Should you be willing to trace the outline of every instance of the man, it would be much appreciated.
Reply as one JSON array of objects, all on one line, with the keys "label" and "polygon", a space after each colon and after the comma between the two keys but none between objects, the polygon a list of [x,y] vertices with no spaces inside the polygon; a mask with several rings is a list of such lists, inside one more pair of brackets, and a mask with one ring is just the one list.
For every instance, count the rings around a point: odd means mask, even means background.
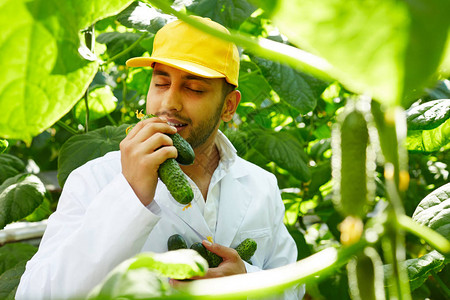
[{"label": "man", "polygon": [[[158,116],[138,123],[120,144],[120,150],[96,159],[73,171],[66,182],[56,211],[50,218],[38,252],[28,263],[17,292],[17,299],[77,298],[85,296],[96,285],[119,263],[143,251],[166,252],[168,237],[177,233],[184,237],[189,245],[202,240],[205,247],[223,258],[223,262],[216,268],[209,269],[206,278],[225,276],[273,268],[295,262],[297,255],[295,244],[283,224],[284,208],[274,176],[256,166],[237,157],[234,147],[218,129],[221,121],[227,122],[232,119],[241,98],[238,90],[239,54],[235,45],[218,39],[200,31],[181,21],[173,21],[156,33],[152,57],[131,58],[127,63],[130,67],[153,66],[153,74],[147,98],[147,112]],[[160,164],[169,158],[176,158],[178,152],[167,135],[177,132],[191,144],[196,154],[194,164],[182,167],[193,187],[195,197],[191,207],[187,209],[175,201],[158,177],[157,171]],[[253,238],[259,246],[252,259],[252,265],[242,261],[234,248],[246,238]],[[199,21],[227,33],[224,27],[208,19],[194,17]],[[300,299],[299,290],[291,290],[289,299]],[[214,244],[206,240],[211,236]]]}]

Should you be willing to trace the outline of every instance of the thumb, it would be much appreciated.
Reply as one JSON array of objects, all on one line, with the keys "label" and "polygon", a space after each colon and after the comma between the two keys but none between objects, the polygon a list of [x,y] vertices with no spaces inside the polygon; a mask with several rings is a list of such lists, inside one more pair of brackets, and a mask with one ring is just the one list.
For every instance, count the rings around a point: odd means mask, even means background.
[{"label": "thumb", "polygon": [[202,243],[205,247],[208,250],[216,254],[224,259],[224,260],[234,258],[235,254],[235,250],[231,248],[227,247],[224,246],[217,243],[211,243],[211,242],[207,240],[203,240]]}]

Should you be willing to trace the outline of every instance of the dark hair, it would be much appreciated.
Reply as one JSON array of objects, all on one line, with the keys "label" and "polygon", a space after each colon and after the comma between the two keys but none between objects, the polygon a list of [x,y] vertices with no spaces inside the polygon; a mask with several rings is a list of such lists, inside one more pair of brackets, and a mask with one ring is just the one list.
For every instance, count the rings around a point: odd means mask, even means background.
[{"label": "dark hair", "polygon": [[229,83],[224,79],[223,81],[222,90],[222,94],[224,101],[228,94],[236,89],[236,86],[233,85]]}]

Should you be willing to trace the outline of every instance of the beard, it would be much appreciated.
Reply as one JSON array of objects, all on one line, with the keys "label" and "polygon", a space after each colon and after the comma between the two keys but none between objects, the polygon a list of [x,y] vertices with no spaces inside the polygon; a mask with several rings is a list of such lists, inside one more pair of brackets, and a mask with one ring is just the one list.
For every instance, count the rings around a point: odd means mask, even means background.
[{"label": "beard", "polygon": [[215,130],[220,120],[223,105],[220,105],[212,116],[198,124],[197,126],[193,127],[189,135],[186,140],[194,149],[204,144],[213,133]]},{"label": "beard", "polygon": [[183,117],[177,113],[173,113],[159,112],[155,114],[160,117],[164,116],[168,118],[172,117],[177,119],[184,123],[192,126],[191,130],[189,134],[185,139],[194,149],[204,144],[213,133],[220,120],[223,106],[225,99],[223,99],[222,103],[217,108],[215,112],[207,119],[201,122],[196,126],[194,127],[190,118]]}]

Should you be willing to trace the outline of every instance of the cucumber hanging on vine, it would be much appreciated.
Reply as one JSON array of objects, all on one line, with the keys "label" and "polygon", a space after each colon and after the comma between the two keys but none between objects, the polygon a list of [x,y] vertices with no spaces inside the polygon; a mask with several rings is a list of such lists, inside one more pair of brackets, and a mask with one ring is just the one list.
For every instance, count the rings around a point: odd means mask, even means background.
[{"label": "cucumber hanging on vine", "polygon": [[375,184],[374,183],[373,173],[375,166],[375,157],[369,145],[370,136],[368,123],[366,119],[366,113],[356,107],[357,103],[349,99],[344,111],[339,117],[337,124],[333,131],[333,145],[332,172],[334,180],[334,190],[333,201],[337,210],[344,216],[352,216],[358,218],[362,218],[366,213],[368,209]]},{"label": "cucumber hanging on vine", "polygon": [[384,274],[383,265],[378,253],[374,248],[368,247],[347,263],[349,287],[351,298],[355,300],[385,300],[384,285]]}]

